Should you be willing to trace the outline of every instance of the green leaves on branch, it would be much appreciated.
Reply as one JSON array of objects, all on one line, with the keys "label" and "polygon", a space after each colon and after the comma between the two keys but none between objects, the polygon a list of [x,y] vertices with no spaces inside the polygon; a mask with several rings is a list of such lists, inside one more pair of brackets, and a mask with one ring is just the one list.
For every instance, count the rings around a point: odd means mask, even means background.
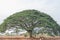
[{"label": "green leaves on branch", "polygon": [[[47,32],[45,32],[49,34],[48,30],[52,29],[53,33],[53,34],[58,35],[57,30],[60,34],[60,28],[59,30],[60,26],[52,19],[54,18],[52,18],[48,15],[42,12],[35,10],[24,10],[20,12],[17,12],[14,14],[10,16],[6,19],[4,21],[0,26],[0,32],[3,32],[7,30],[8,29],[12,28],[13,27],[14,28],[25,29],[26,31],[31,33],[30,36],[31,36],[34,29],[35,28],[37,27],[40,28],[42,27],[46,29],[42,30],[42,32],[45,30],[47,30]],[[47,28],[48,28],[49,29],[47,29]],[[40,33],[41,33],[41,32],[40,31]]]}]

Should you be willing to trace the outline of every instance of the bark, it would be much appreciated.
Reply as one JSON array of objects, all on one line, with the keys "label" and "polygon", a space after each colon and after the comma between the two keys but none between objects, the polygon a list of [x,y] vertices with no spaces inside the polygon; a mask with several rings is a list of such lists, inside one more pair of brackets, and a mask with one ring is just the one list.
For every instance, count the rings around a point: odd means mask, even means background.
[{"label": "bark", "polygon": [[28,30],[28,32],[30,36],[31,39],[32,36],[32,30]]}]

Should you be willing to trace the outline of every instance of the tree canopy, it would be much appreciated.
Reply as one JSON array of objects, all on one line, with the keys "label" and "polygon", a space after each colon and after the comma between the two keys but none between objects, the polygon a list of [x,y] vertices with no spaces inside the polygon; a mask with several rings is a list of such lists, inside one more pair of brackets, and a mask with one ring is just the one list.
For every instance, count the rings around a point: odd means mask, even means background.
[{"label": "tree canopy", "polygon": [[37,32],[42,33],[46,33],[50,35],[54,35],[52,34],[57,35],[59,35],[60,31],[59,27],[60,29],[60,26],[55,22],[57,21],[53,20],[53,18],[45,13],[41,12],[37,10],[22,10],[24,11],[14,13],[14,14],[5,19],[4,21],[0,26],[0,32],[5,32],[7,30],[12,28],[13,29],[14,28],[27,30],[26,31],[31,34],[29,35],[32,36],[32,31],[33,33],[36,28],[41,29]]}]

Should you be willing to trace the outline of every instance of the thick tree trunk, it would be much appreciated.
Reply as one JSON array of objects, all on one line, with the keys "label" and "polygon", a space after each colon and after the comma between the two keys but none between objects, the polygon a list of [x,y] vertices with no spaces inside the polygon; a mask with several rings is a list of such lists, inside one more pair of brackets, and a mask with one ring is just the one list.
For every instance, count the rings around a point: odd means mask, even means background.
[{"label": "thick tree trunk", "polygon": [[32,30],[28,30],[28,32],[30,36],[31,39],[32,36]]}]

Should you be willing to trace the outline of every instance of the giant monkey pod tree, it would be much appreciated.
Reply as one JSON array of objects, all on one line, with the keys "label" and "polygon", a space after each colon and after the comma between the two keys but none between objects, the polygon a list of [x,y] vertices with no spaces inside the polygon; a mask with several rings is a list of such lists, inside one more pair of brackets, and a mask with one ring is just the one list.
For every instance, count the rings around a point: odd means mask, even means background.
[{"label": "giant monkey pod tree", "polygon": [[[29,34],[31,38],[33,34],[32,34],[34,31],[33,31],[35,28],[40,28],[40,29],[43,29],[41,30],[43,33],[47,33],[48,35],[53,35],[53,34],[58,36],[60,32],[60,26],[56,23],[56,21],[53,20],[53,18],[51,18],[52,17],[44,13],[37,10],[24,10],[20,12],[17,12],[5,19],[4,22],[0,25],[0,32],[5,32],[7,29],[10,29],[10,28],[19,28],[19,29],[23,29],[26,30]],[[40,30],[39,31],[40,31]],[[40,32],[41,33],[41,32]]]}]

